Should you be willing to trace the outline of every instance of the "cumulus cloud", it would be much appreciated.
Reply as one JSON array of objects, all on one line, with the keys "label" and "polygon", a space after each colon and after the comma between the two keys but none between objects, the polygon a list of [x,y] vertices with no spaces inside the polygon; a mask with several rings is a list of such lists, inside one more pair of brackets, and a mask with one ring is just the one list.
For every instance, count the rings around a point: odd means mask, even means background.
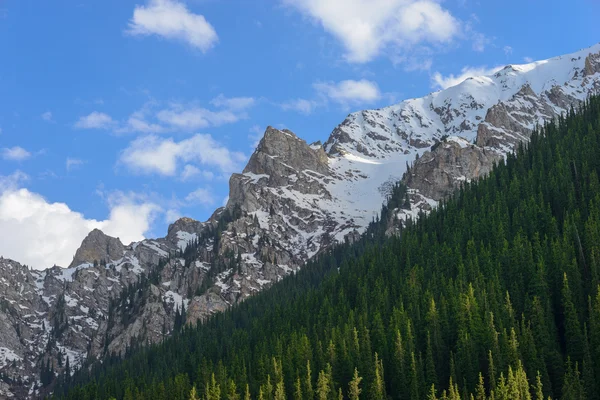
[{"label": "cumulus cloud", "polygon": [[492,75],[504,67],[499,66],[490,68],[484,67],[467,67],[462,67],[461,73],[457,75],[451,74],[447,76],[444,76],[439,72],[434,73],[431,79],[431,84],[432,88],[445,89],[449,87],[457,85],[462,82],[471,77]]},{"label": "cumulus cloud", "polygon": [[205,52],[212,48],[218,41],[218,37],[216,32],[212,25],[201,15],[192,13],[183,3],[173,0],[150,0],[145,7],[140,5],[135,7],[133,16],[130,21],[126,33],[134,36],[145,36],[156,35],[168,39],[181,41],[203,52]]},{"label": "cumulus cloud", "polygon": [[341,41],[346,50],[347,61],[361,63],[370,61],[387,49],[407,49],[422,44],[441,44],[450,42],[461,33],[461,24],[451,13],[434,0],[281,0],[286,3],[321,24],[324,29]]},{"label": "cumulus cloud", "polygon": [[3,148],[1,151],[2,158],[5,160],[16,161],[22,161],[27,159],[31,157],[31,153],[23,148],[19,146],[15,146],[11,148]]},{"label": "cumulus cloud", "polygon": [[315,83],[314,86],[317,91],[325,96],[332,101],[343,105],[369,103],[380,99],[381,95],[380,91],[376,83],[364,79],[359,81],[351,80],[346,80],[336,83],[331,82],[323,83]]},{"label": "cumulus cloud", "polygon": [[109,217],[105,220],[86,219],[81,213],[72,210],[64,203],[51,203],[39,194],[18,186],[22,183],[23,176],[0,177],[0,183],[10,181],[10,184],[0,184],[0,254],[41,270],[52,265],[68,266],[85,236],[93,229],[97,228],[112,236],[119,237],[125,244],[143,239],[159,209],[156,205],[146,202],[142,203],[126,196],[118,196],[109,201],[110,210]]},{"label": "cumulus cloud", "polygon": [[163,138],[153,135],[144,136],[135,140],[121,153],[120,162],[135,172],[148,174],[155,173],[162,175],[171,176],[176,175],[180,163],[193,163],[217,168],[224,173],[231,173],[241,169],[241,162],[245,161],[246,157],[243,153],[231,151],[213,139],[211,135],[197,134],[189,138],[177,142],[170,138]]},{"label": "cumulus cloud", "polygon": [[87,115],[80,117],[74,125],[75,128],[80,129],[107,129],[112,127],[115,123],[111,116],[101,112],[95,111]]}]

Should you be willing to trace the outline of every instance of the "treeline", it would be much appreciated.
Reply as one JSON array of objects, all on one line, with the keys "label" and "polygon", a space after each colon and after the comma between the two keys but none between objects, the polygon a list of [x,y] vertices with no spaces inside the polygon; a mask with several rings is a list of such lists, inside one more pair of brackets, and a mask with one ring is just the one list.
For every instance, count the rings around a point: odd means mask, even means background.
[{"label": "treeline", "polygon": [[[263,400],[406,399],[600,399],[600,263],[600,99],[592,98],[579,109],[531,136],[532,141],[495,167],[489,177],[466,185],[431,214],[404,228],[399,237],[386,238],[380,223],[374,223],[358,243],[339,246],[268,290],[198,326],[183,331],[159,345],[134,351],[126,358],[111,357],[103,364],[77,373],[56,389],[55,399],[259,399]],[[394,204],[404,204],[405,191],[397,189]]]}]

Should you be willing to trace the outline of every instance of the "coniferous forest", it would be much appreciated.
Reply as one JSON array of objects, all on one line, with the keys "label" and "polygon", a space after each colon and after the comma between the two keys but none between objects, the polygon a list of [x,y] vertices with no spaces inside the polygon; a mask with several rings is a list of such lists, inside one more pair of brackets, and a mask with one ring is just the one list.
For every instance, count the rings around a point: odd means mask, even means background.
[{"label": "coniferous forest", "polygon": [[[416,399],[600,399],[600,330],[600,98],[595,97],[559,121],[533,133],[529,145],[520,147],[484,179],[467,184],[437,209],[404,227],[398,236],[386,237],[384,222],[374,222],[358,243],[340,245],[309,263],[301,271],[239,305],[195,327],[186,327],[159,345],[143,348],[134,345],[121,357],[116,355],[59,380],[54,399],[258,399],[263,400]],[[398,185],[383,214],[404,203],[405,190]]]}]

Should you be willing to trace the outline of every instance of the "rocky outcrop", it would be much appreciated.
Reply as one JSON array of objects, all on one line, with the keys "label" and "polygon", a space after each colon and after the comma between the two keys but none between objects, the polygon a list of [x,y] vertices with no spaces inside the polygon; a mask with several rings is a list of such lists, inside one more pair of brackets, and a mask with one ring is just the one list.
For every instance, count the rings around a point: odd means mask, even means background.
[{"label": "rocky outcrop", "polygon": [[113,238],[106,235],[99,229],[94,229],[89,233],[76,253],[69,267],[74,267],[86,263],[97,263],[103,260],[115,260],[120,258],[123,254],[125,247],[118,238]]},{"label": "rocky outcrop", "polygon": [[502,154],[492,150],[486,151],[464,140],[454,138],[440,143],[434,150],[424,153],[413,165],[406,175],[404,181],[409,188],[430,199],[438,201],[450,195],[464,183],[484,176],[490,172],[494,163],[503,158]]},{"label": "rocky outcrop", "polygon": [[596,53],[596,54],[593,53],[588,55],[585,59],[584,73],[584,77],[586,77],[594,75],[598,73],[600,73],[600,54]]}]

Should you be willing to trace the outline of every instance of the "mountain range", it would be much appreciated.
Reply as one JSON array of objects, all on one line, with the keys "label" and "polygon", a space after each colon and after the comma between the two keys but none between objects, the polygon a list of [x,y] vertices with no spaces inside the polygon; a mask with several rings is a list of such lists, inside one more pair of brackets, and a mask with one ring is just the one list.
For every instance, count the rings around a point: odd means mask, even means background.
[{"label": "mountain range", "polygon": [[157,343],[185,324],[192,324],[223,311],[282,279],[336,243],[356,240],[379,214],[396,183],[401,182],[409,189],[405,203],[387,214],[387,234],[395,234],[404,222],[430,210],[464,183],[484,176],[522,142],[527,142],[534,129],[570,111],[591,95],[600,93],[600,43],[575,53],[522,65],[509,65],[490,76],[472,77],[453,87],[383,108],[352,113],[334,129],[325,142],[307,143],[292,132],[268,127],[243,172],[231,176],[228,203],[203,223],[185,217],[170,225],[166,237],[127,244],[94,229],[84,240],[67,269],[56,266],[42,271],[32,270],[12,260],[0,258],[0,397],[36,398],[51,389],[54,375],[114,353],[125,353],[132,343]]}]

